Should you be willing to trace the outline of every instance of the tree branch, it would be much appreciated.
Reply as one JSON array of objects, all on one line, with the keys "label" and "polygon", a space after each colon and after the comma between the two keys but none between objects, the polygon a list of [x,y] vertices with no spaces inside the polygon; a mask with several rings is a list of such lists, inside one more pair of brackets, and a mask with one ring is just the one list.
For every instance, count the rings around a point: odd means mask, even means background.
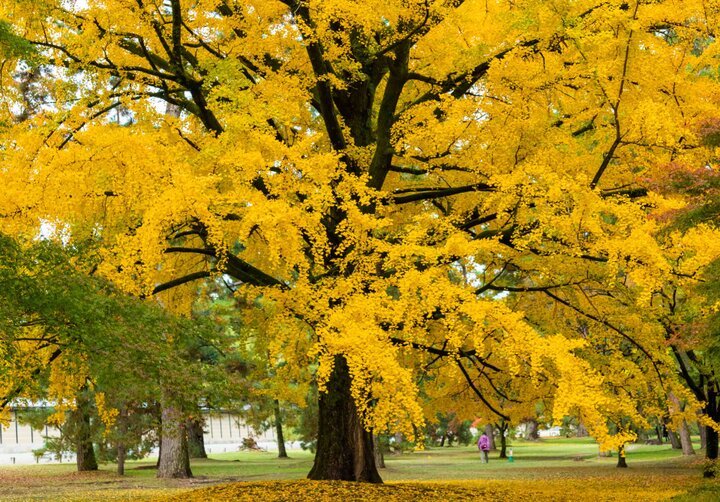
[{"label": "tree branch", "polygon": [[493,186],[483,183],[477,183],[477,184],[458,187],[443,188],[439,187],[425,188],[421,188],[415,189],[416,193],[410,195],[398,196],[392,196],[391,201],[396,204],[401,204],[418,201],[440,198],[470,192],[480,191],[491,192],[495,190]]},{"label": "tree branch", "polygon": [[505,420],[509,420],[509,416],[505,415],[499,411],[491,404],[487,400],[480,391],[475,385],[467,371],[462,364],[462,363],[458,358],[457,364],[464,376],[469,386],[485,405],[494,413]]},{"label": "tree branch", "polygon": [[212,275],[210,271],[198,271],[176,279],[164,283],[157,286],[153,289],[152,294],[156,294],[169,289],[197,280],[209,277]]},{"label": "tree branch", "polygon": [[655,360],[645,348],[635,340],[623,331],[612,324],[592,314],[586,312],[572,304],[568,301],[561,298],[547,290],[544,290],[543,293],[581,315],[615,332],[627,340],[641,351],[648,359],[651,363],[659,379],[660,384],[664,389],[664,380],[657,364]]}]

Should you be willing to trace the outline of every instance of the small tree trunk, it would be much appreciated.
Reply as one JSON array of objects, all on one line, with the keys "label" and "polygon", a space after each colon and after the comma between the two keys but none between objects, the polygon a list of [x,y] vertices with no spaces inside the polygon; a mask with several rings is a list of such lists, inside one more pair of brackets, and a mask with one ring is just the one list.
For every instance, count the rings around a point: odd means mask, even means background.
[{"label": "small tree trunk", "polygon": [[668,433],[669,439],[673,449],[681,449],[682,447],[680,440],[677,433],[675,431],[669,430]]},{"label": "small tree trunk", "polygon": [[494,450],[498,449],[496,447],[494,431],[494,426],[491,424],[487,424],[489,425],[486,425],[484,430],[489,439],[490,450],[496,451]]},{"label": "small tree trunk", "polygon": [[161,454],[159,461],[157,476],[159,478],[187,478],[192,477],[189,460],[189,451],[186,430],[186,421],[178,408],[168,402],[164,402],[162,412],[162,421]]},{"label": "small tree trunk", "polygon": [[507,423],[503,419],[498,428],[500,432],[500,446],[501,444],[500,454],[499,458],[503,459],[507,458],[507,442],[506,433],[508,429]]},{"label": "small tree trunk", "polygon": [[274,402],[274,410],[275,422],[276,436],[278,447],[278,458],[288,458],[287,452],[286,450],[284,437],[282,423],[281,411],[280,407],[279,400],[275,399]]},{"label": "small tree trunk", "polygon": [[662,444],[663,442],[662,431],[660,426],[659,425],[655,427],[655,430],[657,438],[658,444]]},{"label": "small tree trunk", "polygon": [[156,429],[156,435],[158,439],[158,456],[155,467],[159,468],[161,462],[162,454],[162,407],[159,402],[155,402],[152,408],[152,413],[155,419],[157,424]]},{"label": "small tree trunk", "polygon": [[118,420],[117,424],[118,428],[119,438],[117,442],[117,472],[118,476],[125,476],[125,462],[127,454],[126,446],[128,423],[128,415],[126,406],[122,406],[119,411]]},{"label": "small tree trunk", "polygon": [[206,459],[207,455],[204,443],[204,419],[201,417],[197,418],[188,419],[186,425],[187,431],[189,455],[190,458],[199,458]]},{"label": "small tree trunk", "polygon": [[384,459],[384,455],[379,441],[379,437],[377,435],[373,435],[373,444],[374,448],[375,462],[378,468],[384,468],[386,467]]},{"label": "small tree trunk", "polygon": [[628,466],[626,460],[625,451],[625,447],[626,446],[622,445],[618,448],[618,459],[616,467],[621,468],[627,468]]},{"label": "small tree trunk", "polygon": [[339,480],[383,483],[377,470],[371,433],[365,430],[361,422],[350,390],[351,378],[345,357],[337,355],[334,360],[334,367],[326,387],[326,392],[319,396],[319,421],[317,450],[313,466],[307,478],[316,480]]},{"label": "small tree trunk", "polygon": [[700,447],[701,449],[705,449],[707,445],[706,436],[706,430],[704,426],[700,423],[698,421],[698,425],[697,423],[700,439]]},{"label": "small tree trunk", "polygon": [[160,437],[158,444],[158,457],[156,463],[156,468],[159,468],[160,466],[161,461],[162,457],[162,430],[163,429],[159,428],[158,433],[159,439]]},{"label": "small tree trunk", "polygon": [[441,438],[440,445],[440,447],[443,447],[445,443],[447,435],[445,434],[443,434]]},{"label": "small tree trunk", "polygon": [[[689,428],[685,420],[683,420],[681,424],[680,429],[678,432],[680,445],[684,455],[694,455],[695,453],[692,446]],[[669,392],[668,397],[671,403],[670,408],[671,413],[673,412],[677,413],[683,411],[683,405],[673,392]],[[673,448],[675,448],[675,444],[673,442]]]},{"label": "small tree trunk", "polygon": [[125,476],[126,448],[123,441],[120,441],[117,446],[117,476]]},{"label": "small tree trunk", "polygon": [[683,455],[695,455],[695,453],[692,444],[690,432],[687,422],[683,420],[679,433]]}]

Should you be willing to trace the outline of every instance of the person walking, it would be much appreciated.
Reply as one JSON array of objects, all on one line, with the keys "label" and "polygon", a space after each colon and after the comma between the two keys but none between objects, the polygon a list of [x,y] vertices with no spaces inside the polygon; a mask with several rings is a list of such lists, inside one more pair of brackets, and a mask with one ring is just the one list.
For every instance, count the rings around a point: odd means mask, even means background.
[{"label": "person walking", "polygon": [[477,444],[479,449],[481,453],[481,459],[482,463],[488,463],[489,459],[488,454],[490,447],[490,441],[488,436],[484,432],[480,437]]}]

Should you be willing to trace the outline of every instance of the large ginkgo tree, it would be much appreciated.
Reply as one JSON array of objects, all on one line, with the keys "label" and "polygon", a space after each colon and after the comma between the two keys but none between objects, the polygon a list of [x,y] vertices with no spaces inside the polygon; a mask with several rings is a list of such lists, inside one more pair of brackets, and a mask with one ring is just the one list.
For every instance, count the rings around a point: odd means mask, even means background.
[{"label": "large ginkgo tree", "polygon": [[529,403],[542,399],[553,418],[577,415],[605,447],[620,447],[632,437],[628,423],[642,424],[650,406],[672,389],[698,407],[676,381],[676,369],[658,324],[635,322],[666,285],[691,283],[720,252],[716,231],[703,225],[690,232],[658,233],[664,222],[654,216],[684,205],[683,195],[660,196],[646,183],[674,161],[714,169],[715,148],[702,141],[704,127],[718,116],[714,32],[717,14],[711,2],[591,0],[102,0],[5,0],[0,7],[5,36],[15,47],[3,66],[0,223],[4,232],[24,232],[49,224],[69,240],[91,236],[100,243],[99,272],[127,290],[181,310],[192,302],[198,279],[221,276],[237,291],[237,306],[260,323],[271,364],[288,383],[311,373],[321,389],[318,450],[310,478],[380,482],[372,451],[372,432],[401,431],[411,438],[430,411],[422,396],[466,415],[493,413],[509,420],[528,413]]}]

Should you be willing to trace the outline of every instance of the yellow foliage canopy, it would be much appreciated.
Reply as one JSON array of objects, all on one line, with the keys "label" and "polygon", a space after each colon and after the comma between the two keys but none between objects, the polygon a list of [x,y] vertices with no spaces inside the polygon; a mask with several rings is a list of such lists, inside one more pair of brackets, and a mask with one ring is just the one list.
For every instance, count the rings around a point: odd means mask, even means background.
[{"label": "yellow foliage canopy", "polygon": [[[101,272],[133,293],[175,294],[170,286],[193,292],[192,280],[224,274],[236,281],[248,305],[261,305],[271,357],[307,366],[307,356],[318,358],[316,377],[322,389],[331,376],[336,355],[345,356],[352,376],[352,394],[367,428],[411,431],[425,419],[420,396],[434,397],[436,405],[481,417],[492,411],[516,420],[526,415],[532,402],[543,399],[555,419],[577,414],[606,447],[626,442],[625,417],[642,424],[649,410],[668,410],[660,404],[668,387],[682,395],[659,319],[667,286],[683,287],[720,254],[718,232],[710,226],[658,238],[662,225],[656,216],[685,203],[648,190],[646,181],[673,163],[717,169],[715,148],[702,142],[701,126],[718,115],[718,85],[710,74],[718,49],[709,36],[715,26],[718,8],[699,1],[498,0],[326,1],[111,0],[82,2],[8,0],[0,8],[0,14],[37,47],[42,60],[43,103],[17,79],[1,98],[7,112],[33,107],[31,120],[2,130],[0,220],[4,232],[20,232],[48,221],[71,238],[95,237],[102,252]],[[621,428],[614,440],[608,433],[608,417]]]}]

